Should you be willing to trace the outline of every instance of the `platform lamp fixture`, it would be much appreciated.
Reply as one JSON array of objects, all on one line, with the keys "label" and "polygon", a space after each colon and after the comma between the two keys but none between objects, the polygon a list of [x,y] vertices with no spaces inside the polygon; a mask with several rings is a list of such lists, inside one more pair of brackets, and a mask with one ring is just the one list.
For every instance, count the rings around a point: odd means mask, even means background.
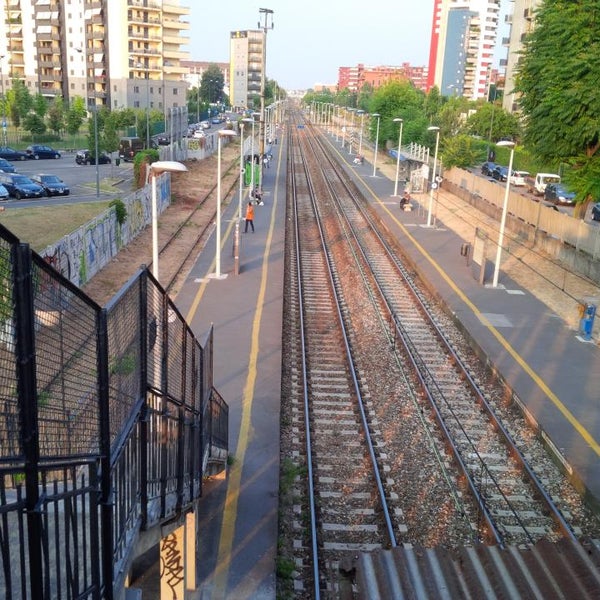
[{"label": "platform lamp fixture", "polygon": [[380,125],[380,119],[381,115],[378,113],[374,113],[372,116],[377,118],[376,135],[374,150],[373,167],[373,172],[372,176],[376,178],[376,169],[378,149],[378,145]]},{"label": "platform lamp fixture", "polygon": [[399,136],[397,156],[396,165],[395,180],[394,191],[393,195],[395,198],[398,194],[399,167],[400,161],[401,146],[402,142],[403,124],[403,118],[394,118],[392,122],[400,123],[399,132]]},{"label": "platform lamp fixture", "polygon": [[362,147],[363,131],[363,127],[365,111],[361,109],[360,109],[356,111],[356,114],[360,115],[361,119],[360,120],[359,145],[358,150],[358,156],[362,156]]},{"label": "platform lamp fixture", "polygon": [[430,187],[430,193],[429,202],[427,223],[427,227],[431,227],[432,223],[433,197],[434,190],[437,186],[436,178],[437,158],[439,145],[440,131],[440,127],[436,126],[429,126],[428,131],[436,131],[436,142],[435,147],[433,168],[432,173]]},{"label": "platform lamp fixture", "polygon": [[246,120],[242,118],[238,125],[240,132],[240,169],[239,188],[238,211],[238,226],[241,221],[242,217],[242,205],[244,181],[244,175],[245,171],[244,164],[244,128]]},{"label": "platform lamp fixture", "polygon": [[493,277],[493,286],[494,288],[498,287],[498,282],[500,265],[503,241],[507,214],[510,188],[510,184],[514,155],[515,143],[511,141],[500,141],[495,145],[505,147],[511,147],[506,183],[500,227],[495,265]]},{"label": "platform lamp fixture", "polygon": [[217,171],[217,203],[216,226],[216,262],[214,278],[219,279],[224,279],[227,275],[222,275],[221,270],[221,153],[222,139],[225,137],[234,137],[237,135],[233,130],[225,129],[219,129],[218,134]]},{"label": "platform lamp fixture", "polygon": [[157,199],[156,178],[166,172],[183,172],[188,170],[186,166],[179,162],[173,161],[157,161],[148,165],[148,175],[151,179],[152,186],[151,207],[152,231],[152,274],[157,281],[159,281],[158,239],[157,228]]}]

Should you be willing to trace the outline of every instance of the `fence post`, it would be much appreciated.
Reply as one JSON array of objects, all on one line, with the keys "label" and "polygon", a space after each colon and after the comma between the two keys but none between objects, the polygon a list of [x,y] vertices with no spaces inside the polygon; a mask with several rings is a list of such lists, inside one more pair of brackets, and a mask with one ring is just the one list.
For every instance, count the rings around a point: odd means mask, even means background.
[{"label": "fence post", "polygon": [[148,404],[148,353],[156,343],[157,315],[153,315],[149,319],[148,308],[148,270],[145,266],[143,275],[140,279],[139,307],[140,323],[140,358],[141,362],[140,377],[140,388],[144,396],[144,402],[141,409],[140,420],[140,499],[141,503],[140,512],[142,529],[146,528],[148,520],[148,421],[149,417]]},{"label": "fence post", "polygon": [[35,315],[33,299],[33,271],[31,250],[28,244],[21,243],[13,246],[13,279],[15,318],[15,344],[18,395],[21,413],[21,443],[24,456],[28,548],[29,554],[29,581],[32,600],[41,600],[43,595],[44,574],[48,574],[43,565],[42,550],[42,515],[39,503],[39,460],[40,456],[35,343]]},{"label": "fence post", "polygon": [[101,459],[101,471],[100,494],[102,550],[102,567],[105,599],[113,600],[113,558],[114,548],[113,515],[114,510],[111,471],[111,449],[109,411],[109,360],[107,311],[104,307],[98,312],[97,323],[97,358],[98,380],[99,431]]}]

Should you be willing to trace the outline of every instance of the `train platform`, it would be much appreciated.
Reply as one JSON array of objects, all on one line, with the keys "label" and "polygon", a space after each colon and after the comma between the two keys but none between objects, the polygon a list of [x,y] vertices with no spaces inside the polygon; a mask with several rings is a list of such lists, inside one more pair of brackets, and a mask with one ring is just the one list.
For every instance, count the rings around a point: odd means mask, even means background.
[{"label": "train platform", "polygon": [[[175,303],[201,341],[210,328],[214,327],[214,384],[229,406],[229,444],[231,463],[226,476],[206,480],[199,514],[200,530],[198,556],[198,591],[188,597],[194,600],[247,598],[275,600],[275,562],[278,532],[279,440],[282,349],[282,328],[285,239],[286,146],[280,143],[272,146],[272,158],[268,167],[263,169],[263,204],[254,207],[254,231],[244,232],[245,220],[241,221],[238,275],[233,245],[240,199],[233,199],[223,211],[219,277],[216,271],[216,242],[214,233],[189,275]],[[245,190],[242,205],[242,216],[249,198]]]},{"label": "train platform", "polygon": [[[286,145],[274,145],[270,167],[264,170],[264,206],[255,207],[255,232],[242,233],[238,275],[232,248],[239,202],[230,202],[223,211],[219,274],[214,233],[179,293],[175,302],[200,340],[214,326],[214,384],[230,407],[230,466],[226,476],[205,481],[203,500],[200,505],[197,591],[185,596],[189,600],[224,600],[233,599],[274,600],[276,596],[275,565],[278,531],[279,444],[286,205]],[[441,210],[433,227],[427,227],[427,196],[414,195],[415,207],[412,212],[399,211],[399,198],[393,197],[393,174],[386,176],[381,169],[372,177],[373,168],[367,157],[363,165],[353,165],[352,158],[331,136],[330,140],[359,186],[435,293],[449,306],[468,334],[484,351],[561,460],[588,493],[600,506],[600,414],[596,413],[600,387],[600,350],[597,344],[580,341],[575,331],[524,287],[515,283],[502,271],[497,289],[479,284],[460,250],[465,239],[445,225]],[[158,597],[158,574],[150,571],[134,585],[142,590],[144,599]]]},{"label": "train platform", "polygon": [[[478,346],[505,382],[529,420],[533,422],[549,448],[571,476],[578,488],[600,509],[600,349],[597,338],[586,339],[572,324],[578,319],[564,319],[535,296],[529,286],[516,284],[500,267],[497,287],[492,286],[491,272],[495,267],[489,264],[483,284],[473,265],[461,251],[464,244],[473,242],[475,226],[467,224],[461,236],[445,224],[445,217],[451,218],[448,211],[444,212],[441,201],[435,207],[435,218],[429,217],[430,194],[413,194],[413,211],[407,212],[399,209],[399,197],[393,197],[395,166],[387,169],[388,177],[378,169],[374,178],[372,161],[356,166],[348,154],[332,141],[364,194],[399,242],[407,256],[435,294],[442,299],[461,324],[465,332]],[[467,203],[452,195],[451,210],[459,213]],[[563,276],[557,275],[555,281],[560,282]],[[536,285],[532,278],[530,286]]]}]

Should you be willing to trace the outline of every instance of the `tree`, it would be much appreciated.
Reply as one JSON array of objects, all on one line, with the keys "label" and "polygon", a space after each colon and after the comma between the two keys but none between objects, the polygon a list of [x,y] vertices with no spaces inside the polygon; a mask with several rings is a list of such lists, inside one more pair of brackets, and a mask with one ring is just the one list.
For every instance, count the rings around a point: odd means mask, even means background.
[{"label": "tree", "polygon": [[203,101],[210,104],[218,102],[222,98],[224,83],[224,77],[222,72],[218,65],[213,63],[203,72],[200,85],[200,94]]},{"label": "tree", "polygon": [[83,97],[78,96],[73,99],[66,116],[66,128],[69,135],[74,135],[78,132],[86,117],[87,113],[85,106],[85,101]]},{"label": "tree", "polygon": [[48,124],[50,129],[57,135],[65,128],[65,118],[63,98],[57,95],[49,107],[47,112]]},{"label": "tree", "polygon": [[[375,90],[368,106],[369,112],[380,114],[380,145],[384,146],[389,139],[396,146],[399,136],[399,127],[394,118],[403,118],[403,145],[421,140],[422,133],[428,123],[423,109],[425,97],[423,92],[416,89],[409,81],[392,80]],[[370,131],[370,137],[374,142],[376,135],[376,129],[377,123],[376,119],[372,119]]]},{"label": "tree", "polygon": [[18,79],[13,79],[11,88],[7,93],[7,97],[11,121],[15,127],[20,127],[21,121],[30,111],[33,104],[33,100],[29,91],[22,80]]},{"label": "tree", "polygon": [[462,168],[467,168],[475,164],[484,160],[486,156],[484,151],[477,144],[472,136],[462,134],[445,139],[444,145],[443,160],[444,167],[448,169],[455,166]]},{"label": "tree", "polygon": [[569,163],[572,168],[565,178],[567,184],[576,192],[578,201],[585,203],[582,212],[593,197],[600,198],[600,180],[595,174],[600,172],[598,151],[600,147],[600,87],[598,83],[598,57],[600,53],[600,4],[595,0],[545,0],[536,13],[535,28],[525,39],[523,51],[519,59],[514,91],[520,94],[519,102],[526,125],[524,139],[526,144],[535,154],[548,163]]},{"label": "tree", "polygon": [[43,120],[39,115],[34,112],[31,112],[24,118],[23,123],[23,128],[27,131],[34,135],[43,135],[46,131],[47,127]]},{"label": "tree", "polygon": [[522,129],[519,120],[517,116],[509,113],[500,106],[496,104],[487,102],[480,102],[476,104],[476,110],[467,118],[467,129],[471,134],[487,140],[492,144],[502,139],[519,140],[522,135]]}]

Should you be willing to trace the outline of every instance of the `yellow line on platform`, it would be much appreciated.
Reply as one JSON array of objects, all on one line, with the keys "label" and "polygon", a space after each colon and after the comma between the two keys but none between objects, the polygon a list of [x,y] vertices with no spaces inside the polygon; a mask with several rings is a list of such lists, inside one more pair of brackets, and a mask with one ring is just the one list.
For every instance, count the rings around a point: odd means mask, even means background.
[{"label": "yellow line on platform", "polygon": [[373,191],[363,177],[356,174],[370,194],[388,214],[419,251],[424,256],[459,297],[473,312],[488,329],[501,345],[533,380],[583,439],[598,456],[600,456],[600,445],[583,425],[577,419],[535,371],[520,355],[504,337],[490,322],[445,272],[442,268],[419,242],[411,235],[407,229],[396,217],[385,204]]},{"label": "yellow line on platform", "polygon": [[260,286],[253,321],[247,378],[242,397],[242,412],[238,444],[234,455],[235,461],[229,475],[215,573],[213,588],[217,595],[226,593],[228,576],[231,563],[232,552],[241,484],[241,479],[245,456],[251,435],[251,417],[257,373],[257,364],[259,349],[260,328],[269,271],[269,259],[275,226],[275,219],[277,204],[277,183],[279,179],[281,167],[281,154],[280,152],[277,168],[277,174],[275,178],[271,219],[264,252]]}]

